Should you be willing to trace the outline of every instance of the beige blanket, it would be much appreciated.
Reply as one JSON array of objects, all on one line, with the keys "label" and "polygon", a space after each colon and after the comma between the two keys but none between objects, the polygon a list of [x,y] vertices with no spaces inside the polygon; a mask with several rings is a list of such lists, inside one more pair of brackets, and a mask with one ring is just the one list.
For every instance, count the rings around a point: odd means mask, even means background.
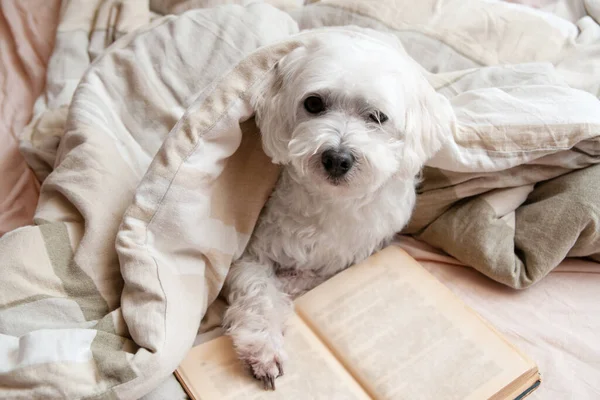
[{"label": "beige blanket", "polygon": [[[515,286],[526,286],[548,271],[530,273],[528,264],[495,263],[495,254],[514,260],[524,253],[513,248],[488,255],[487,249],[499,237],[488,227],[478,231],[464,229],[492,218],[475,207],[462,213],[447,213],[476,200],[496,215],[490,222],[503,223],[508,243],[515,242],[519,228],[518,206],[524,201],[542,203],[539,184],[528,198],[533,183],[559,176],[565,177],[564,187],[572,183],[566,174],[576,169],[587,178],[598,161],[600,121],[597,27],[592,19],[580,34],[569,24],[561,25],[513,5],[475,1],[434,1],[324,2],[290,13],[297,20],[267,5],[257,4],[192,11],[181,16],[156,17],[145,1],[86,2],[64,1],[56,49],[51,61],[48,93],[23,141],[23,151],[43,184],[35,226],[18,229],[0,239],[3,272],[0,323],[0,398],[137,398],[151,390],[172,372],[190,347],[208,306],[216,299],[232,259],[242,254],[259,212],[279,174],[262,152],[247,97],[281,57],[319,31],[296,34],[300,28],[355,24],[395,33],[404,41],[408,52],[423,65],[432,84],[452,101],[458,119],[453,142],[431,162],[425,174],[419,205],[409,230],[431,242],[441,237],[450,254],[466,248],[487,262],[474,265],[486,274]],[[599,252],[593,228],[569,243],[588,255]],[[577,183],[575,196],[566,189],[568,200],[580,201],[573,209],[591,203]],[[584,208],[581,221],[594,220],[594,212]],[[347,35],[370,35],[362,30],[343,28]],[[534,63],[552,60],[557,66]],[[102,49],[120,37],[105,53]]]}]

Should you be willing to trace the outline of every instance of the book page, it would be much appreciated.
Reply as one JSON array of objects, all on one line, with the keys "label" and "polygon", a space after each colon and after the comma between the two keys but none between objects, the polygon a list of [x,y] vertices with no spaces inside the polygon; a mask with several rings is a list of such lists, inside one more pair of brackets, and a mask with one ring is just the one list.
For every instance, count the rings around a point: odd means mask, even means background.
[{"label": "book page", "polygon": [[378,399],[478,399],[489,398],[534,366],[519,354],[472,311],[406,253],[398,247],[388,247],[361,264],[350,268],[296,300],[296,311],[328,346],[371,396]]},{"label": "book page", "polygon": [[265,391],[261,383],[252,377],[249,371],[244,368],[235,353],[230,338],[223,336],[193,348],[176,372],[192,398],[199,400],[229,400],[284,399],[289,400],[322,399],[359,400],[370,399],[366,393],[303,322],[294,315],[285,336],[285,344],[289,358],[285,365],[284,375],[276,379],[276,391]]}]

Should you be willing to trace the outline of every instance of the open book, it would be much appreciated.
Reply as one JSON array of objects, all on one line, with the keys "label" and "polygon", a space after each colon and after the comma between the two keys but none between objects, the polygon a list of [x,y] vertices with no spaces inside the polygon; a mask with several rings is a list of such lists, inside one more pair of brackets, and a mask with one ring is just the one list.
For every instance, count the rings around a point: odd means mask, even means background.
[{"label": "open book", "polygon": [[262,387],[239,362],[228,337],[221,337],[194,347],[177,370],[176,375],[193,400],[249,399],[433,399],[522,399],[540,384],[540,376],[536,365],[511,345],[402,249],[391,245],[361,263],[346,270],[294,301],[296,312],[285,335],[285,345],[290,358],[285,365],[285,375],[277,379],[275,392],[264,391]]}]

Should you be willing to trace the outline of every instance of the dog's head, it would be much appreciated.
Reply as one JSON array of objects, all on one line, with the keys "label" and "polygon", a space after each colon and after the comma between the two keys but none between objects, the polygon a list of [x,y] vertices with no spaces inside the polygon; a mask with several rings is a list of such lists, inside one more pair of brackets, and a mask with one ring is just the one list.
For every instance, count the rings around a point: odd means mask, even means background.
[{"label": "dog's head", "polygon": [[436,94],[415,65],[395,42],[396,38],[380,35],[378,39],[364,35],[352,36],[336,32],[319,35],[304,46],[297,48],[282,59],[254,99],[258,124],[261,130],[264,150],[274,162],[290,167],[296,179],[322,192],[335,196],[358,196],[373,192],[389,179],[413,179],[427,160],[438,151],[450,133],[452,111],[446,99]]}]

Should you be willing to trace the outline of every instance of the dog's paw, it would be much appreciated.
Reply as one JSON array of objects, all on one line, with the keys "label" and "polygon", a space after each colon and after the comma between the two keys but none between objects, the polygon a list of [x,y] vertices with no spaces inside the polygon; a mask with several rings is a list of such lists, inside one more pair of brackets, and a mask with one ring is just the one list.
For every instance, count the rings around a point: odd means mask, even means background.
[{"label": "dog's paw", "polygon": [[253,375],[257,380],[261,381],[265,390],[275,390],[275,379],[284,374],[283,364],[288,357],[283,349],[283,336],[280,334],[270,338],[263,343],[257,344],[247,351],[240,351],[240,359],[247,364]]},{"label": "dog's paw", "polygon": [[249,361],[248,363],[252,371],[253,376],[258,380],[262,382],[263,388],[266,390],[275,390],[275,379],[283,375],[284,374],[283,367],[283,360],[280,360],[278,356],[274,356],[270,361]]}]

